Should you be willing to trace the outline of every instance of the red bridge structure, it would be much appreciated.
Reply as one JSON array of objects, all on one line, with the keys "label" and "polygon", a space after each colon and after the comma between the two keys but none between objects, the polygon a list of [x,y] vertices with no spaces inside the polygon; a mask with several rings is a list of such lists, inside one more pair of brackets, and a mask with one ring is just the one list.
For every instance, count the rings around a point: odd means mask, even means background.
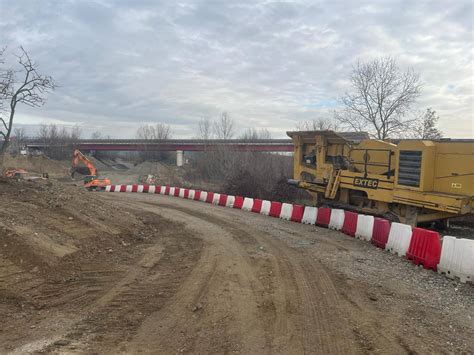
[{"label": "red bridge structure", "polygon": [[[177,155],[177,165],[182,166],[184,152],[193,152],[208,151],[218,149],[227,149],[235,151],[256,152],[293,152],[293,142],[289,139],[270,139],[248,140],[235,139],[223,140],[176,139],[162,140],[117,139],[104,139],[90,140],[80,140],[73,143],[74,147],[84,152],[113,151],[176,151]],[[54,146],[49,143],[38,140],[29,140],[25,145],[28,151],[41,151],[46,148]]]},{"label": "red bridge structure", "polygon": [[[184,152],[193,152],[208,151],[216,149],[223,148],[235,151],[258,152],[283,152],[290,153],[294,152],[294,146],[292,140],[288,139],[229,139],[225,140],[217,139],[204,140],[200,139],[180,139],[158,140],[122,139],[82,139],[68,145],[85,152],[110,151],[177,151],[177,165],[181,166]],[[51,143],[36,139],[32,139],[25,143],[26,149],[32,151],[40,151],[49,147],[54,147]],[[348,132],[337,132],[338,135],[348,140],[356,142],[366,138],[366,133]]]}]

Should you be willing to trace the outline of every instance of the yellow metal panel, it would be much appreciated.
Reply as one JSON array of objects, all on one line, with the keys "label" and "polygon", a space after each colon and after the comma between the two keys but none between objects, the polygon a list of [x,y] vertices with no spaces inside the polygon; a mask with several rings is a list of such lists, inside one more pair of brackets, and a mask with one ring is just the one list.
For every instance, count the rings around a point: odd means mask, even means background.
[{"label": "yellow metal panel", "polygon": [[401,189],[395,189],[393,193],[393,201],[396,202],[412,205],[440,211],[444,211],[454,213],[472,213],[471,198],[464,196],[458,196],[428,192],[418,192]]},{"label": "yellow metal panel", "polygon": [[474,144],[466,142],[464,143],[443,143],[436,143],[435,173],[434,184],[434,190],[439,192],[450,193],[458,195],[474,195]]}]

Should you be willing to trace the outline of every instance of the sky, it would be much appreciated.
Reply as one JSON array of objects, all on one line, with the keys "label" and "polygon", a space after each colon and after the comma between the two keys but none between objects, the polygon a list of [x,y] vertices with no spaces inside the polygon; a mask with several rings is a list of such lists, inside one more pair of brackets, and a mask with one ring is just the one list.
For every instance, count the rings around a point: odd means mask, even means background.
[{"label": "sky", "polygon": [[97,130],[113,137],[135,137],[139,125],[161,122],[171,125],[174,138],[192,138],[197,136],[198,121],[205,117],[216,119],[224,111],[230,115],[240,131],[250,128],[267,129],[274,138],[285,137],[286,130],[294,130],[299,121],[333,117],[334,110],[341,109],[340,97],[350,88],[349,77],[354,64],[383,56],[394,57],[402,70],[411,68],[420,75],[423,87],[422,94],[413,108],[413,115],[431,107],[440,115],[439,127],[448,138],[474,138],[473,85],[473,6],[471,1],[458,0],[446,1],[339,1],[298,0],[294,1],[224,0],[216,1],[98,0],[0,0],[0,47],[7,47],[7,54],[14,54],[22,45],[38,65],[40,72],[53,76],[59,86],[48,98],[47,104],[39,108],[19,107],[15,122],[32,130],[40,123],[55,123],[68,126],[79,125],[86,137]]}]

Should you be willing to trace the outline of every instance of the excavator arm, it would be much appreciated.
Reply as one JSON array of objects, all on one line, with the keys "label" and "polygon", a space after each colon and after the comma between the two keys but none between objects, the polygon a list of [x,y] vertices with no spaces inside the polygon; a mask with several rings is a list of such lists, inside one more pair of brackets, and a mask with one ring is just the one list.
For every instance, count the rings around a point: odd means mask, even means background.
[{"label": "excavator arm", "polygon": [[89,175],[92,176],[96,177],[97,175],[97,170],[92,162],[81,152],[77,149],[76,149],[73,154],[72,162],[71,175],[73,177],[75,172],[76,172],[79,162],[81,162],[87,167],[89,171]]},{"label": "excavator arm", "polygon": [[92,190],[100,190],[105,188],[106,186],[111,184],[110,179],[106,178],[98,179],[98,173],[96,168],[92,162],[81,152],[76,149],[73,154],[71,172],[71,177],[74,178],[74,174],[78,169],[79,162],[82,162],[87,168],[90,174],[84,178],[84,185],[87,189]]}]

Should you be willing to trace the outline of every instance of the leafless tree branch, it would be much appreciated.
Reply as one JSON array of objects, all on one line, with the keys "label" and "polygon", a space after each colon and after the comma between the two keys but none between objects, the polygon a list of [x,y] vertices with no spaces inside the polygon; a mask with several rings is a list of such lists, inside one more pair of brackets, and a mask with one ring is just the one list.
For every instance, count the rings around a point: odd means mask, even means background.
[{"label": "leafless tree branch", "polygon": [[368,131],[371,136],[378,139],[385,139],[399,134],[414,124],[414,120],[406,118],[410,108],[419,96],[421,91],[421,86],[419,76],[411,70],[403,72],[399,69],[394,59],[389,57],[385,57],[366,63],[358,62],[354,68],[350,79],[353,91],[345,93],[341,100],[345,108],[341,111],[335,113],[335,118],[341,125],[357,131]]},{"label": "leafless tree branch", "polygon": [[[13,123],[18,103],[32,107],[38,107],[43,105],[46,101],[46,94],[57,87],[52,77],[41,75],[37,70],[37,65],[33,62],[25,49],[20,46],[20,53],[16,56],[19,69],[15,70],[11,68],[5,69],[0,68],[0,115],[5,114],[5,117],[1,117],[2,124],[1,131],[3,138],[3,143],[0,149],[0,156],[5,152],[9,142],[12,131]],[[0,50],[0,64],[4,65],[3,56],[5,50]]]}]

